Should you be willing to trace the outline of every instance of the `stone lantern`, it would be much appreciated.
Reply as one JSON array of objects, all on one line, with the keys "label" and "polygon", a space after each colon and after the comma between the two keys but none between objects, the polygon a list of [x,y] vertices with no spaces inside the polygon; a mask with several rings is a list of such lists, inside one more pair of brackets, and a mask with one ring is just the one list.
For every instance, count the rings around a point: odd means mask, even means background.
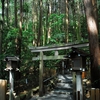
[{"label": "stone lantern", "polygon": [[7,64],[6,65],[6,70],[12,70],[17,71],[18,69],[19,58],[17,57],[6,57],[5,60]]},{"label": "stone lantern", "polygon": [[11,57],[7,57],[3,60],[6,61],[7,65],[6,63],[6,69],[4,70],[9,71],[9,100],[14,100],[14,72],[20,70],[18,68],[19,58],[15,56],[16,57],[9,56]]}]

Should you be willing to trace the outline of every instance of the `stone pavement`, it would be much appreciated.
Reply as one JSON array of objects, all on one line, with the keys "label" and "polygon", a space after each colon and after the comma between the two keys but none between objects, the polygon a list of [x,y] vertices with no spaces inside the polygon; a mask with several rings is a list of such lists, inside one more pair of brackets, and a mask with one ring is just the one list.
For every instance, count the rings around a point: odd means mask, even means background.
[{"label": "stone pavement", "polygon": [[57,76],[58,80],[58,82],[55,88],[54,87],[54,91],[53,89],[50,93],[44,95],[43,97],[39,97],[37,94],[37,96],[33,96],[30,100],[73,100],[72,97],[73,97],[72,94],[73,89],[72,84],[72,75],[70,74],[66,74],[64,75],[59,75]]}]

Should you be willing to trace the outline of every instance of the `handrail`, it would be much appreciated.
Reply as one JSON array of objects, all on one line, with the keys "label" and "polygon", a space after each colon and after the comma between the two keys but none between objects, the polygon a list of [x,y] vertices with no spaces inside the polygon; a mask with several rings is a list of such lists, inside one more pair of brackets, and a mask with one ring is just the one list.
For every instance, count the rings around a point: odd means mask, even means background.
[{"label": "handrail", "polygon": [[44,80],[43,83],[44,83],[56,77],[56,75],[51,77],[50,77]]}]

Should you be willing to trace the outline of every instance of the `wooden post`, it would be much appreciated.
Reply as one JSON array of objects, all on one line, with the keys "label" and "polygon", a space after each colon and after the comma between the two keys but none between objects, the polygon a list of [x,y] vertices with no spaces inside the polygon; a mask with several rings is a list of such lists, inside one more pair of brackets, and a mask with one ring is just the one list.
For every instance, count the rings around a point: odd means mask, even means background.
[{"label": "wooden post", "polygon": [[41,50],[40,55],[40,60],[39,73],[39,96],[43,96],[43,52]]},{"label": "wooden post", "polygon": [[13,89],[14,91],[14,74],[12,70],[10,70],[9,73],[9,84],[10,88],[9,93],[9,100],[14,100]]},{"label": "wooden post", "polygon": [[80,91],[77,91],[78,99],[79,100],[80,100]]},{"label": "wooden post", "polygon": [[64,74],[64,61],[62,61],[62,74]]},{"label": "wooden post", "polygon": [[86,78],[86,71],[83,71],[82,74],[82,79]]},{"label": "wooden post", "polygon": [[73,100],[76,100],[76,72],[72,72],[73,74]]},{"label": "wooden post", "polygon": [[95,88],[91,88],[91,100],[95,100]]},{"label": "wooden post", "polygon": [[100,93],[99,89],[96,89],[96,100],[100,100]]},{"label": "wooden post", "polygon": [[0,79],[0,100],[3,99],[1,100],[6,100],[6,96],[7,86],[7,80],[4,80]]}]

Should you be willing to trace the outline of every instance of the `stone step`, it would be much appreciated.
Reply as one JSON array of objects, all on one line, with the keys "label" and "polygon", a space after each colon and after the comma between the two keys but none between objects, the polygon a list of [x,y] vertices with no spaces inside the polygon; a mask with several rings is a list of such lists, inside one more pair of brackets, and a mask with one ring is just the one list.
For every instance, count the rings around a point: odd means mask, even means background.
[{"label": "stone step", "polygon": [[65,80],[67,79],[58,79],[58,83],[72,83],[72,80],[67,80],[69,79]]},{"label": "stone step", "polygon": [[[59,94],[65,95],[63,94],[68,95],[70,95],[72,98],[73,90],[72,77],[72,75],[58,75],[57,79],[58,77],[58,82],[55,88],[54,93],[55,94],[61,95]],[[69,98],[68,100],[70,100]]]},{"label": "stone step", "polygon": [[72,75],[59,75],[57,76],[58,80],[58,84],[60,82],[68,83],[71,83],[72,81]]},{"label": "stone step", "polygon": [[66,92],[67,93],[61,92],[52,91],[51,93],[46,95],[42,97],[37,99],[38,100],[72,100],[72,95],[70,95],[70,94]]},{"label": "stone step", "polygon": [[61,91],[72,92],[74,90],[71,88],[63,88],[57,87],[53,90],[57,91]]},{"label": "stone step", "polygon": [[[59,93],[55,93],[55,92],[50,97],[55,97],[55,99],[54,100],[67,100],[67,98],[71,97],[71,95],[69,93],[61,93],[60,91]],[[69,99],[68,99],[69,100]]]},{"label": "stone step", "polygon": [[67,79],[71,80],[72,79],[72,75],[68,74],[70,75],[58,75],[57,78],[60,79]]},{"label": "stone step", "polygon": [[60,89],[56,90],[58,89],[54,90],[54,92],[52,93],[59,94],[64,94],[67,95],[65,94],[72,95],[72,91],[73,92],[70,88],[69,90]]},{"label": "stone step", "polygon": [[73,84],[72,83],[68,84],[70,83],[58,83],[57,82],[56,87],[65,88],[72,88]]},{"label": "stone step", "polygon": [[70,74],[66,74],[68,75],[58,75],[57,77],[58,81],[55,88],[53,88],[55,89],[50,92],[46,94],[42,97],[38,97],[30,99],[31,100],[74,100],[72,99],[73,95],[73,88],[72,79],[72,75]]}]

